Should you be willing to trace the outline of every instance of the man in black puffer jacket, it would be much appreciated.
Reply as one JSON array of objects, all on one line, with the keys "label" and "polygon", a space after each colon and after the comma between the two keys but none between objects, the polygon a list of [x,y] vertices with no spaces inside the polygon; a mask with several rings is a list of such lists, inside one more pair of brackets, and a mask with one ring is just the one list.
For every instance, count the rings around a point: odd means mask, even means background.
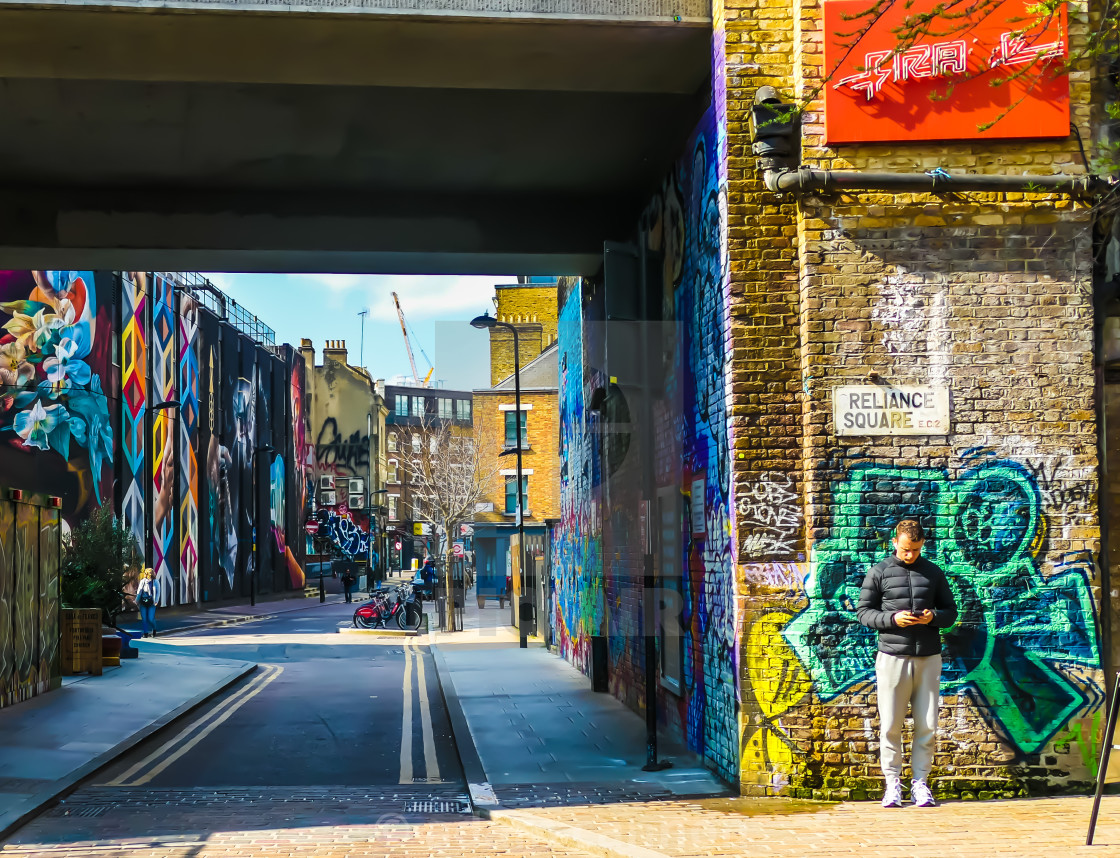
[{"label": "man in black puffer jacket", "polygon": [[901,807],[902,729],[908,702],[914,721],[911,798],[919,808],[936,805],[927,781],[935,751],[941,666],[941,631],[956,623],[958,609],[943,569],[921,556],[925,535],[920,523],[906,519],[897,525],[893,542],[895,554],[872,567],[865,577],[856,611],[858,622],[880,633],[875,667],[880,721],[880,758],[886,785],[882,807]]}]

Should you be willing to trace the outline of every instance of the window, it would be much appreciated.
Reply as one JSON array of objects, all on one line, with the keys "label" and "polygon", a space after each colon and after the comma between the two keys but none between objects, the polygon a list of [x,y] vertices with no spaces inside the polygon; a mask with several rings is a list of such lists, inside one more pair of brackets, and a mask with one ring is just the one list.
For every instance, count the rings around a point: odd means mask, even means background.
[{"label": "window", "polygon": [[471,419],[471,401],[463,399],[461,400],[455,400],[455,417],[460,420],[467,421]]},{"label": "window", "polygon": [[396,416],[403,417],[408,416],[410,406],[409,401],[410,397],[398,394],[396,397],[396,408],[395,412]]},{"label": "window", "polygon": [[391,482],[394,483],[399,482],[398,463],[397,459],[389,459],[387,465],[387,482]]},{"label": "window", "polygon": [[[515,422],[515,415],[519,412],[511,411],[504,412],[505,422],[505,446],[513,448],[517,447],[517,425]],[[523,409],[520,413],[521,442],[523,450],[528,448],[527,422],[528,412]]]},{"label": "window", "polygon": [[399,496],[388,496],[388,518],[391,520],[398,520],[398,510]]},{"label": "window", "polygon": [[453,413],[452,406],[453,400],[449,398],[439,398],[438,416],[442,419],[453,419]]},{"label": "window", "polygon": [[388,433],[387,440],[387,446],[388,452],[398,452],[396,432]]},{"label": "window", "polygon": [[413,434],[411,439],[412,451],[413,455],[419,455],[422,451],[420,434]]},{"label": "window", "polygon": [[[507,476],[505,479],[505,512],[508,514],[515,514],[517,509],[517,483],[516,476]],[[527,512],[529,508],[528,491],[528,476],[522,476],[522,492],[525,511]]]},{"label": "window", "polygon": [[425,398],[420,396],[414,396],[412,399],[412,416],[417,417],[424,417],[424,408]]}]

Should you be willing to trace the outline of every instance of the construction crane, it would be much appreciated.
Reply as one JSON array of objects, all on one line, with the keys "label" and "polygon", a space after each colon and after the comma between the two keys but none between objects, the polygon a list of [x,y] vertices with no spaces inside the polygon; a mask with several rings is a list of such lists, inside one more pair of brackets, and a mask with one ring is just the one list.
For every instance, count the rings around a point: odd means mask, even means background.
[{"label": "construction crane", "polygon": [[395,291],[391,293],[393,298],[400,323],[408,357],[414,379],[418,381],[422,387],[427,387],[434,371],[434,366],[421,347],[421,354],[428,360],[430,367],[429,371],[421,382],[420,379],[412,348],[404,315],[399,300],[397,293]]}]

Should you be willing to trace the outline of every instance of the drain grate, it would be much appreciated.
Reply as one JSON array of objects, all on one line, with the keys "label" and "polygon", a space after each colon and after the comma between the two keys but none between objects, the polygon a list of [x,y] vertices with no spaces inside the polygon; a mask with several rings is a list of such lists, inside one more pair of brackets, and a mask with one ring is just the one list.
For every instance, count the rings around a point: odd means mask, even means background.
[{"label": "drain grate", "polygon": [[64,806],[60,805],[50,810],[46,815],[54,817],[95,817],[100,816],[110,809],[111,805],[86,805]]},{"label": "drain grate", "polygon": [[454,814],[470,814],[470,802],[463,799],[433,799],[415,800],[406,802],[404,808],[405,813]]}]

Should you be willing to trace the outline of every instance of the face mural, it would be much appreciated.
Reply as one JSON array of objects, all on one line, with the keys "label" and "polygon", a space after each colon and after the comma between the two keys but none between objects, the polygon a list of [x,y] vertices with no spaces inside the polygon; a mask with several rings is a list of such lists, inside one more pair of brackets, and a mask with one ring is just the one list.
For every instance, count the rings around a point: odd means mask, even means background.
[{"label": "face mural", "polygon": [[115,387],[109,376],[112,329],[110,304],[111,282],[88,271],[0,271],[0,426],[0,470],[11,485],[64,497],[64,514],[71,517],[111,499],[114,429],[107,396]]},{"label": "face mural", "polygon": [[[834,492],[835,516],[832,531],[845,536],[820,543],[813,552],[813,573],[805,583],[810,605],[785,628],[784,637],[807,670],[820,700],[829,702],[859,683],[874,679],[875,634],[856,623],[854,610],[865,570],[888,554],[893,525],[900,517],[933,523],[923,554],[946,570],[962,619],[946,636],[942,689],[945,694],[969,693],[995,730],[1022,754],[1036,753],[1073,717],[1098,697],[1100,689],[1080,687],[1069,678],[1069,670],[1098,667],[1100,655],[1094,604],[1090,587],[1091,559],[1081,556],[1062,557],[1050,575],[1043,577],[1041,563],[1048,531],[1040,490],[1032,471],[1013,461],[990,461],[968,470],[954,481],[941,471],[873,466],[854,467]],[[884,495],[905,500],[889,506],[876,501]]]}]

